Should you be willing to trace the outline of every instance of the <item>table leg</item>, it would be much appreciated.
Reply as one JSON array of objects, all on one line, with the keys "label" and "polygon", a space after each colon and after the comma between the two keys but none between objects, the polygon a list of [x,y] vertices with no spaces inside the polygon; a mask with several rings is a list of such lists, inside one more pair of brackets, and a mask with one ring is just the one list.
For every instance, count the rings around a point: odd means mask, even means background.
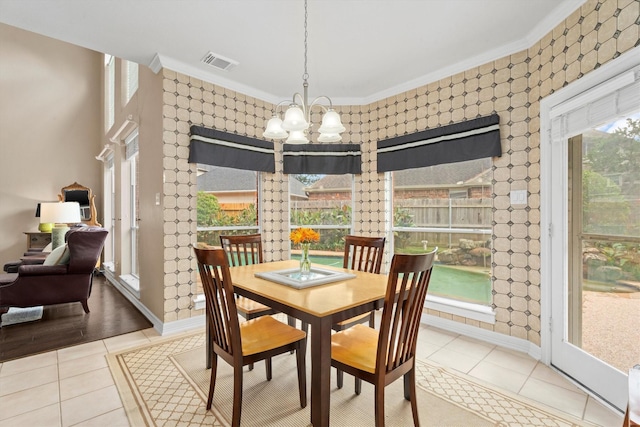
[{"label": "table leg", "polygon": [[317,319],[311,323],[311,362],[312,366],[311,379],[311,424],[315,427],[329,427],[330,403],[331,351],[331,319],[328,317]]}]

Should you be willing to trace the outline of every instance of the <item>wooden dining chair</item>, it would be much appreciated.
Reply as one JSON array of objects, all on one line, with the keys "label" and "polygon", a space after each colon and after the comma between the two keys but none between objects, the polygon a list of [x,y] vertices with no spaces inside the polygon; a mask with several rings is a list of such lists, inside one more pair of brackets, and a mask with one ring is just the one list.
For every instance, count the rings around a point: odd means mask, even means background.
[{"label": "wooden dining chair", "polygon": [[270,316],[263,316],[244,322],[239,322],[232,278],[230,273],[227,254],[221,249],[210,249],[194,248],[205,295],[207,311],[207,320],[209,331],[207,344],[211,352],[211,377],[206,409],[211,409],[216,379],[218,355],[233,367],[234,388],[233,397],[232,426],[236,427],[240,425],[243,387],[243,366],[265,359],[267,380],[271,380],[271,357],[280,354],[292,351],[296,352],[300,405],[303,409],[307,405],[305,356],[306,348],[306,335],[304,331],[282,323]]},{"label": "wooden dining chair", "polygon": [[[379,274],[381,269],[385,243],[385,237],[365,237],[350,235],[346,235],[345,242],[343,260],[343,268]],[[375,328],[375,311],[371,311],[340,322],[332,325],[332,329],[336,331],[341,331],[357,324],[364,323],[368,323],[371,328]],[[338,388],[343,388],[343,371],[337,370],[337,384]],[[361,385],[361,381],[356,377],[355,382],[356,393],[360,395]]]},{"label": "wooden dining chair", "polygon": [[[263,254],[260,234],[252,234],[248,235],[220,235],[221,246],[227,255],[230,266],[252,265],[263,262]],[[276,314],[277,311],[265,305],[245,297],[236,295],[236,304],[239,314],[247,320],[266,315]]]},{"label": "wooden dining chair", "polygon": [[[227,255],[230,266],[237,266],[257,264],[263,262],[263,256],[261,234],[240,235],[221,235],[220,238],[221,245]],[[242,317],[248,320],[267,315],[272,315],[279,312],[270,307],[244,296],[236,295],[236,304],[238,312]],[[288,316],[288,325],[295,326],[296,322],[295,318]],[[303,323],[303,330],[308,334],[308,326]],[[249,364],[249,370],[253,370],[253,364]]]},{"label": "wooden dining chair", "polygon": [[429,253],[417,255],[394,255],[391,265],[379,331],[368,326],[360,324],[332,335],[331,365],[375,386],[375,427],[384,426],[384,394],[385,386],[404,376],[404,397],[411,402],[414,425],[419,426],[415,386],[415,370],[416,346],[422,312],[437,249]]}]

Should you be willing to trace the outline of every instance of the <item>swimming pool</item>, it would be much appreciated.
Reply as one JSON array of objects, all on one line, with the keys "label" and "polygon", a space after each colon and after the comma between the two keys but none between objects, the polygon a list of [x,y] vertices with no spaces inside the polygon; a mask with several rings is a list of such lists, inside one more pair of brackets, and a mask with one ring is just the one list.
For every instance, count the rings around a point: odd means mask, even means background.
[{"label": "swimming pool", "polygon": [[[452,266],[436,264],[430,281],[428,293],[433,295],[460,300],[473,303],[487,305],[491,305],[491,284],[489,271],[484,269]],[[343,261],[342,256],[322,255],[315,255],[311,254],[310,256],[312,263],[338,267],[342,267]],[[292,259],[299,259],[299,254],[292,254]]]}]

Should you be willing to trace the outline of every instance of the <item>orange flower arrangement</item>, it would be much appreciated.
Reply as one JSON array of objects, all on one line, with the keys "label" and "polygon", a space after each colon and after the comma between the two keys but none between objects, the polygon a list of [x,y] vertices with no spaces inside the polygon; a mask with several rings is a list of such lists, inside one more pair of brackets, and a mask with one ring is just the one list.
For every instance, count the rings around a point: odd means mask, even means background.
[{"label": "orange flower arrangement", "polygon": [[309,228],[297,228],[290,233],[290,239],[294,244],[307,243],[317,242],[321,239],[319,233]]}]

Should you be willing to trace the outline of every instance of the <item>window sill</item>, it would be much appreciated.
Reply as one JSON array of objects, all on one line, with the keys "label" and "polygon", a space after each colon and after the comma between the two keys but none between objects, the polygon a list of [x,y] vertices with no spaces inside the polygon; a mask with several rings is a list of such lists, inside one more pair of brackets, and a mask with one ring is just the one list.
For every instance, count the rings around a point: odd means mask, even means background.
[{"label": "window sill", "polygon": [[452,299],[435,296],[427,295],[425,304],[425,308],[434,310],[458,316],[491,324],[495,324],[495,312],[488,306],[460,301]]},{"label": "window sill", "polygon": [[139,278],[132,275],[123,275],[119,277],[121,283],[134,295],[139,299],[140,297],[140,289]]},{"label": "window sill", "polygon": [[206,306],[204,294],[199,294],[195,296],[193,300],[194,304],[194,309],[197,310],[204,310]]}]

